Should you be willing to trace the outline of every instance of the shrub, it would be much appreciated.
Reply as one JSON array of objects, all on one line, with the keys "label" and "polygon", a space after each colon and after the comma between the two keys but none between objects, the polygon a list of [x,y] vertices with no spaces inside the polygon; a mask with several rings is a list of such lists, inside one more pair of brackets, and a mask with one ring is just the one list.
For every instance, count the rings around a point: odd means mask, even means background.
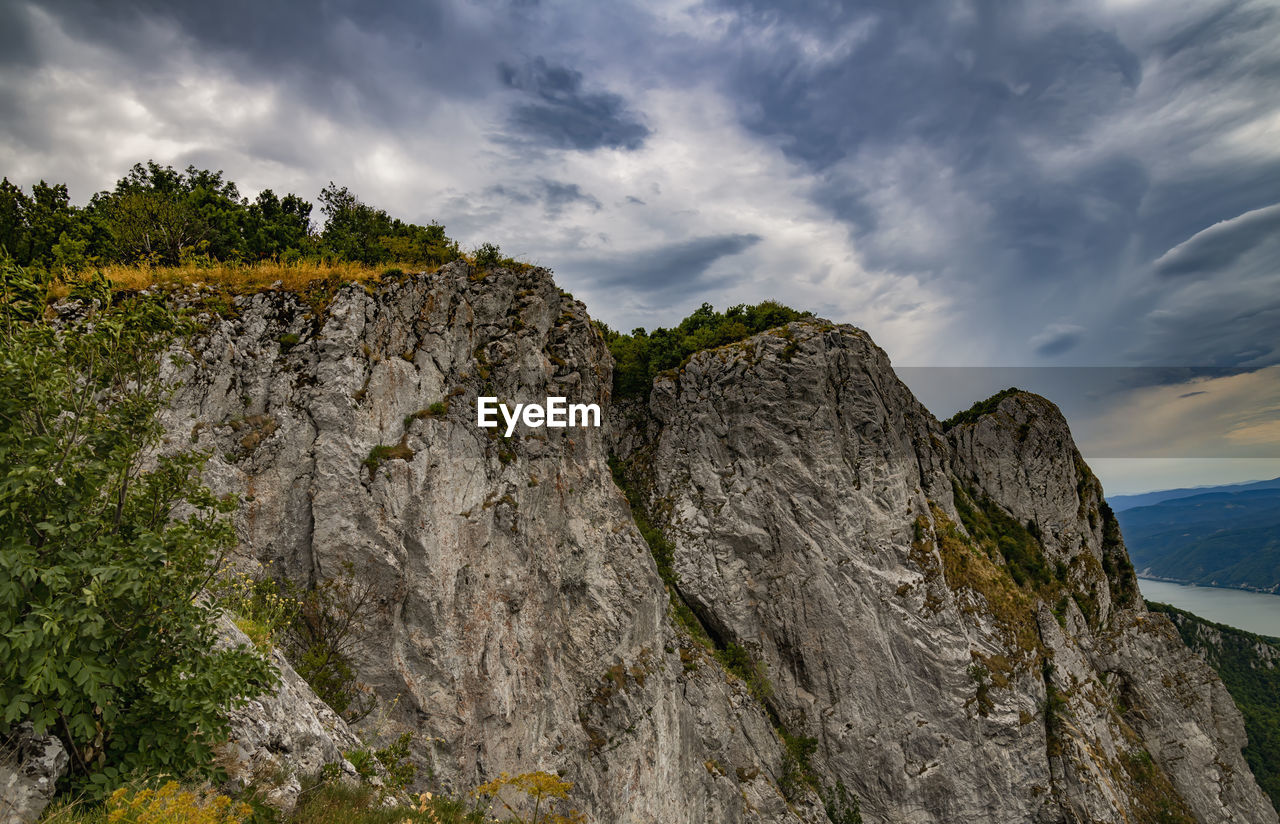
[{"label": "shrub", "polygon": [[234,616],[234,622],[254,643],[260,650],[267,652],[282,639],[291,623],[296,620],[301,605],[296,599],[284,593],[281,585],[260,569],[255,576],[242,572],[227,575],[214,587],[218,602]]},{"label": "shrub", "polygon": [[483,269],[489,269],[497,266],[503,262],[500,247],[496,244],[487,242],[480,245],[475,251],[473,256],[476,267]]},{"label": "shrub", "polygon": [[780,790],[785,798],[794,802],[799,798],[805,786],[816,786],[816,780],[811,763],[811,757],[816,751],[818,742],[815,738],[791,734],[780,728],[776,728],[784,744],[782,769],[778,784]]},{"label": "shrub", "polygon": [[[156,416],[165,396],[158,380],[158,352],[181,330],[176,318],[162,303],[138,296],[115,307],[89,307],[82,320],[55,326],[25,312],[20,290],[6,291],[0,310],[0,704],[0,734],[28,719],[39,733],[56,734],[71,755],[72,782],[99,795],[135,769],[180,773],[210,767],[213,745],[226,736],[228,708],[266,688],[275,678],[266,660],[251,648],[215,649],[217,605],[203,595],[235,535],[224,517],[236,502],[215,498],[199,479],[204,456],[193,453],[154,456],[161,432]],[[22,273],[6,272],[6,283]]]},{"label": "shrub", "polygon": [[369,576],[358,576],[350,563],[343,565],[338,575],[323,582],[311,590],[293,595],[299,604],[295,619],[288,626],[285,653],[295,669],[319,697],[348,722],[354,722],[368,715],[376,704],[372,691],[357,679],[351,659],[356,644],[369,633],[375,605],[375,586]]},{"label": "shrub", "polygon": [[[1006,398],[1023,392],[1015,387],[1011,387],[997,393],[986,399],[975,403],[966,410],[959,412],[941,423],[944,430],[949,430],[958,426],[973,423],[983,416],[995,411],[998,405]],[[1020,439],[1025,438],[1025,434],[1021,434]]]},{"label": "shrub", "polygon": [[862,818],[860,814],[860,802],[858,796],[849,792],[842,781],[837,781],[834,787],[830,787],[822,795],[823,804],[828,820],[833,824],[862,824]]},{"label": "shrub", "polygon": [[383,463],[389,460],[412,460],[416,453],[404,443],[399,443],[394,445],[388,445],[380,444],[373,447],[363,463],[370,473],[370,478],[374,477]]},{"label": "shrub", "polygon": [[773,688],[767,677],[764,665],[754,660],[743,646],[730,642],[722,649],[716,650],[715,655],[725,669],[740,678],[746,685],[748,690],[757,701],[764,705],[773,697]]}]

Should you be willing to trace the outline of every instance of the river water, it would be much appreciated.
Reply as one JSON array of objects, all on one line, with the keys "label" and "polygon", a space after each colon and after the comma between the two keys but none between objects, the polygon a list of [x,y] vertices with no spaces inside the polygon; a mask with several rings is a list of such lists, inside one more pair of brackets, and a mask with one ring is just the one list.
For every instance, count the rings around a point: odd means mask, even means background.
[{"label": "river water", "polygon": [[1280,637],[1280,596],[1235,589],[1193,586],[1139,578],[1139,588],[1145,599],[1169,604],[1214,622],[1224,624],[1262,635]]}]

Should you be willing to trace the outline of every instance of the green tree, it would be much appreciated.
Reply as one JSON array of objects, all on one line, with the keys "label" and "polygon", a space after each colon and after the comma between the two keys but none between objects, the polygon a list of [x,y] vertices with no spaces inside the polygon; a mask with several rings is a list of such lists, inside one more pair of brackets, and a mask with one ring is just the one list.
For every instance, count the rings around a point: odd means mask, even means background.
[{"label": "green tree", "polygon": [[212,747],[226,736],[226,709],[269,686],[274,676],[268,663],[253,649],[217,647],[216,608],[203,593],[234,535],[224,517],[235,503],[215,498],[200,482],[200,454],[155,455],[160,433],[156,415],[166,396],[158,380],[158,355],[180,330],[178,319],[161,301],[135,298],[118,306],[86,305],[79,320],[53,324],[44,319],[44,296],[16,265],[6,264],[0,279],[0,718],[0,734],[23,720],[58,736],[71,754],[75,782],[101,790],[139,769],[177,773],[209,766]]},{"label": "green tree", "polygon": [[115,245],[124,261],[156,264],[175,265],[179,263],[184,253],[195,247],[207,234],[208,228],[198,212],[181,197],[157,191],[138,190],[124,192],[112,200],[109,223]]},{"label": "green tree", "polygon": [[649,333],[638,327],[629,335],[619,333],[599,324],[615,362],[614,381],[615,393],[621,397],[647,394],[657,373],[679,367],[693,354],[702,350],[722,346],[811,315],[795,310],[773,301],[765,301],[755,305],[738,304],[723,313],[717,312],[711,304],[704,303],[674,328],[658,328]]},{"label": "green tree", "polygon": [[24,257],[29,246],[24,216],[29,204],[29,200],[21,187],[10,182],[7,177],[0,180],[0,257],[7,255],[21,262],[26,262]]},{"label": "green tree", "polygon": [[291,193],[280,199],[272,190],[268,189],[260,193],[253,203],[248,206],[244,226],[245,250],[250,257],[260,259],[276,257],[290,250],[302,250],[307,244],[310,237],[312,204]]}]

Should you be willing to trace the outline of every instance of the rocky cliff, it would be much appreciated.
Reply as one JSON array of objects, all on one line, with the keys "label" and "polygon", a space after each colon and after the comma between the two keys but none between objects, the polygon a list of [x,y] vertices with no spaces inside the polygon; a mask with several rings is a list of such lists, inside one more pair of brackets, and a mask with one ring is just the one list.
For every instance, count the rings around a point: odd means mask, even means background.
[{"label": "rocky cliff", "polygon": [[[849,821],[855,795],[865,821],[1276,821],[1243,760],[1241,719],[1214,673],[1184,647],[1165,619],[1142,608],[1118,531],[1055,406],[1033,395],[1011,394],[991,413],[946,432],[895,377],[884,353],[856,328],[808,321],[694,356],[678,374],[661,376],[643,403],[611,404],[611,358],[582,305],[557,288],[546,270],[475,272],[460,262],[435,272],[303,296],[274,290],[241,299],[166,367],[177,389],[166,423],[170,437],[212,451],[208,482],[245,500],[237,524],[245,555],[272,563],[302,585],[316,585],[351,569],[377,593],[376,624],[360,639],[356,668],[382,699],[375,735],[414,731],[420,771],[438,786],[463,791],[501,772],[558,771],[574,784],[574,802],[599,822]],[[478,395],[524,402],[558,395],[606,409],[606,428],[518,429],[510,439],[475,425]],[[613,480],[610,455],[635,511]]]}]

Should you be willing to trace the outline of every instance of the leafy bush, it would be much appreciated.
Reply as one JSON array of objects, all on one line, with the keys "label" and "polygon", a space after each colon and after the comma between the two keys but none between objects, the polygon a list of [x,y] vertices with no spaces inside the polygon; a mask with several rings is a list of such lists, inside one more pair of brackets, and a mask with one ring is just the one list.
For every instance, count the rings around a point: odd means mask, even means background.
[{"label": "leafy bush", "polygon": [[301,604],[294,598],[286,594],[280,584],[259,568],[257,575],[241,572],[228,574],[214,586],[217,601],[234,616],[235,623],[262,651],[267,652],[284,638],[290,625],[296,620]]},{"label": "leafy bush", "polygon": [[495,267],[501,264],[503,259],[499,245],[487,242],[480,245],[475,251],[473,257],[476,267],[483,269],[487,269]]},{"label": "leafy bush", "polygon": [[[20,297],[30,290],[7,290],[0,306],[0,722],[0,735],[22,720],[59,737],[72,757],[73,782],[101,792],[135,769],[179,773],[210,767],[211,747],[226,736],[228,708],[265,689],[275,677],[265,659],[251,648],[215,649],[218,608],[204,593],[234,535],[225,517],[235,502],[216,498],[200,483],[201,454],[153,455],[161,433],[156,415],[165,397],[158,379],[158,353],[181,329],[175,316],[160,302],[136,297],[116,307],[89,308],[82,320],[56,326],[28,313]],[[21,269],[7,267],[5,284],[23,279]]]},{"label": "leafy bush", "polygon": [[367,576],[359,577],[351,564],[345,564],[337,576],[324,581],[310,591],[289,593],[299,604],[295,619],[289,624],[285,649],[286,656],[299,674],[319,697],[348,722],[354,722],[368,715],[376,705],[372,691],[358,680],[351,660],[356,644],[368,633],[376,604],[374,583]]},{"label": "leafy bush", "polygon": [[359,262],[370,266],[395,262],[438,266],[461,257],[457,243],[446,236],[445,227],[434,222],[425,226],[408,223],[364,203],[346,188],[331,183],[319,192],[319,204],[326,219],[322,230],[317,232],[312,220],[313,204],[295,194],[277,195],[269,188],[250,201],[222,172],[188,167],[182,171],[150,161],[134,165],[111,189],[94,194],[85,207],[71,205],[67,185],[40,182],[30,186],[30,194],[7,179],[0,180],[0,246],[20,264],[53,275],[72,276],[87,267],[127,262],[147,267],[170,266],[212,267],[216,264],[276,260],[289,264],[326,259]]},{"label": "leafy bush", "polygon": [[862,818],[860,812],[860,802],[858,796],[849,792],[842,781],[837,781],[834,787],[828,788],[822,795],[825,812],[829,821],[833,824],[862,824]]},{"label": "leafy bush", "polygon": [[647,395],[654,379],[661,372],[679,367],[694,353],[745,339],[755,334],[811,316],[772,301],[765,301],[755,305],[738,304],[719,314],[708,302],[703,304],[674,329],[659,328],[650,333],[638,327],[629,335],[618,333],[598,323],[615,362],[614,389],[618,397]]},{"label": "leafy bush", "polygon": [[764,665],[754,660],[744,647],[730,641],[723,649],[718,649],[715,653],[716,658],[727,671],[735,675],[743,681],[752,695],[761,705],[765,705],[773,696],[773,688],[768,679]]},{"label": "leafy bush", "polygon": [[1052,582],[1054,574],[1046,562],[1042,545],[1036,534],[1040,530],[1030,523],[1030,529],[1009,515],[991,500],[953,482],[953,492],[957,510],[967,531],[992,560],[1001,559],[1014,582],[1020,586],[1043,586]]},{"label": "leafy bush", "polygon": [[367,779],[380,775],[379,766],[386,777],[385,786],[388,791],[397,793],[407,788],[413,781],[416,776],[416,767],[409,758],[414,733],[405,732],[390,744],[382,748],[374,749],[366,747],[344,752],[344,756],[352,765],[360,776]]},{"label": "leafy bush", "polygon": [[815,738],[787,733],[786,729],[776,728],[784,744],[782,769],[778,784],[780,792],[789,800],[794,801],[799,798],[805,786],[817,786],[817,781],[811,763],[812,756],[816,751],[818,742]]},{"label": "leafy bush", "polygon": [[412,460],[415,454],[413,450],[402,442],[397,444],[391,445],[380,444],[373,447],[363,463],[370,473],[370,477],[373,478],[383,463],[389,460]]}]

